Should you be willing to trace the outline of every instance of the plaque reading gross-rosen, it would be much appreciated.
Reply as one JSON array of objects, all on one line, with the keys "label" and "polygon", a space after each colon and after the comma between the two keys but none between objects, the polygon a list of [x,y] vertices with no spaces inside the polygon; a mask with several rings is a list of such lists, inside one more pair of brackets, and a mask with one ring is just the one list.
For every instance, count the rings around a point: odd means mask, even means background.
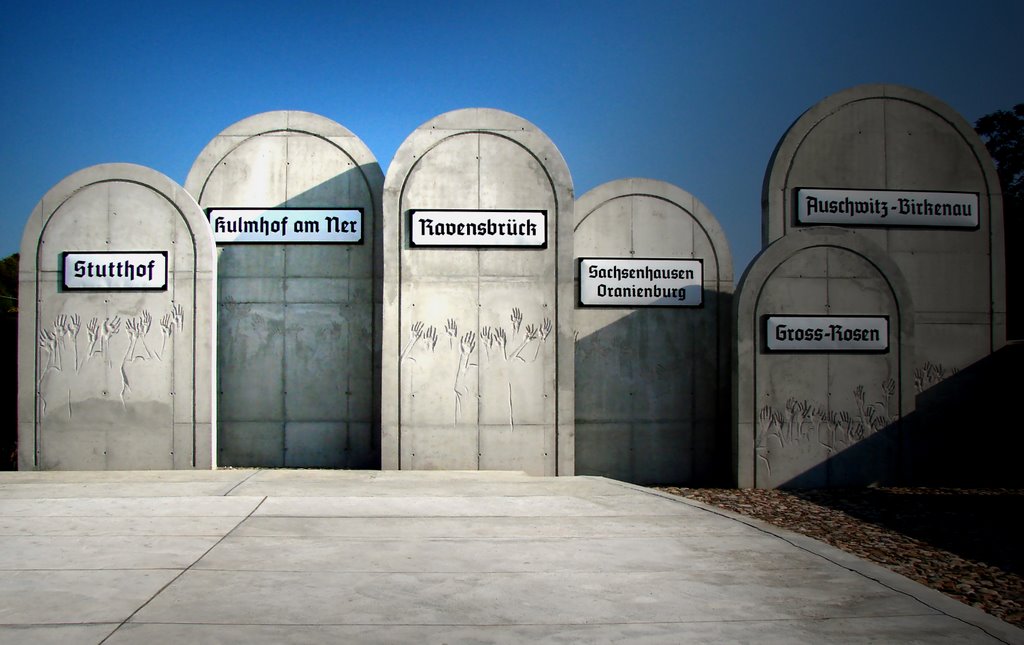
[{"label": "plaque reading gross-rosen", "polygon": [[580,291],[579,298],[581,306],[664,307],[697,307],[703,305],[703,261],[698,259],[579,258]]},{"label": "plaque reading gross-rosen", "polygon": [[765,332],[766,346],[769,351],[819,352],[824,353],[851,352],[886,352],[889,348],[889,319],[885,316],[767,316]]},{"label": "plaque reading gross-rosen", "polygon": [[243,208],[212,208],[207,212],[216,243],[308,243],[331,244],[360,244],[363,239],[363,212],[359,209],[304,209],[282,208],[265,209]]},{"label": "plaque reading gross-rosen", "polygon": [[167,286],[167,251],[147,252],[118,252],[97,251],[93,252],[63,252],[63,287],[68,290],[165,290]]},{"label": "plaque reading gross-rosen", "polygon": [[851,226],[907,226],[953,228],[976,228],[979,223],[979,201],[977,193],[882,190],[864,190],[801,188],[797,190],[797,221],[801,224],[821,224]]},{"label": "plaque reading gross-rosen", "polygon": [[411,246],[466,247],[514,247],[545,248],[547,241],[547,211],[473,210],[411,210],[409,216]]}]

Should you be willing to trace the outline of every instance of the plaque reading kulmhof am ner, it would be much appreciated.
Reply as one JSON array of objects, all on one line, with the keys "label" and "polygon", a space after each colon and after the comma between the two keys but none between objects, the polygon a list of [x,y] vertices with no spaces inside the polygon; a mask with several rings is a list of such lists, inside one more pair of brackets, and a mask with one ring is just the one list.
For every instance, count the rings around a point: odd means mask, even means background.
[{"label": "plaque reading kulmhof am ner", "polygon": [[579,301],[582,306],[633,307],[700,307],[703,303],[703,261],[699,259],[623,258],[579,258]]},{"label": "plaque reading kulmhof am ner", "polygon": [[765,338],[768,351],[783,352],[839,353],[844,352],[886,352],[889,348],[889,320],[887,316],[767,316],[766,321]]},{"label": "plaque reading kulmhof am ner", "polygon": [[64,290],[166,290],[168,279],[167,251],[145,252],[121,252],[96,251],[92,252],[63,252],[62,272]]},{"label": "plaque reading kulmhof am ner", "polygon": [[250,208],[212,208],[207,212],[216,244],[261,243],[275,243],[360,244],[363,240],[363,213],[361,209],[303,209],[281,208],[268,209]]},{"label": "plaque reading kulmhof am ner", "polygon": [[546,211],[472,210],[413,210],[409,212],[410,240],[413,247],[510,247],[547,248],[547,222]]},{"label": "plaque reading kulmhof am ner", "polygon": [[904,191],[894,190],[862,190],[801,188],[797,191],[797,221],[801,224],[816,224],[850,226],[892,226],[955,228],[976,228],[979,223],[979,201],[977,193]]}]

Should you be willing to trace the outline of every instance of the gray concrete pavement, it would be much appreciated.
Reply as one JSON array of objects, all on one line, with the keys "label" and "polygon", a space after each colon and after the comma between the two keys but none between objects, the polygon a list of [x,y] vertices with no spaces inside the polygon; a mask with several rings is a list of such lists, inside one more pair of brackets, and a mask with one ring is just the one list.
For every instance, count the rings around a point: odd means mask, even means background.
[{"label": "gray concrete pavement", "polygon": [[703,505],[602,478],[545,478],[505,472],[398,472],[225,470],[198,472],[34,472],[0,473],[0,643],[153,643],[493,642],[1024,643],[1024,632],[890,572],[815,541]]}]

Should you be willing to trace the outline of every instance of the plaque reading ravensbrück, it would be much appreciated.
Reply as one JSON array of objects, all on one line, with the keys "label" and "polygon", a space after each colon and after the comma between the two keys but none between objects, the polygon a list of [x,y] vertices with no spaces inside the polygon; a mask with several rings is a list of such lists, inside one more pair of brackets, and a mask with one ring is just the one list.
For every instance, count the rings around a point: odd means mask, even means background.
[{"label": "plaque reading ravensbr\u00fcck", "polygon": [[410,215],[411,246],[466,247],[518,247],[545,248],[547,241],[546,211],[464,210],[411,210]]}]

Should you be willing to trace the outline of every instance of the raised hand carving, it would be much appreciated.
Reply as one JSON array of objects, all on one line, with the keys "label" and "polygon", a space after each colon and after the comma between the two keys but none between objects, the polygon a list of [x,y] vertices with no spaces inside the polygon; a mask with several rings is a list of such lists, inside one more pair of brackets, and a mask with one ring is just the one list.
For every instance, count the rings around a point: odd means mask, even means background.
[{"label": "raised hand carving", "polygon": [[59,346],[60,338],[54,331],[48,330],[43,330],[39,332],[38,338],[39,346],[47,355],[46,363],[43,372],[53,369],[58,371],[61,369],[60,364],[60,357]]},{"label": "raised hand carving", "polygon": [[410,328],[410,337],[405,349],[401,352],[400,361],[404,361],[418,341],[423,337],[424,331],[424,322],[418,321],[412,324]]},{"label": "raised hand carving", "polygon": [[445,331],[449,339],[449,345],[451,349],[454,343],[454,339],[458,339],[458,327],[456,322],[454,318],[450,318],[446,320]]},{"label": "raised hand carving", "polygon": [[469,389],[465,383],[465,378],[471,365],[472,355],[476,347],[476,335],[472,332],[468,332],[461,337],[460,346],[459,360],[454,383],[453,388],[455,396],[455,411],[454,422],[457,423],[461,420],[463,400],[469,396]]},{"label": "raised hand carving", "polygon": [[174,333],[180,333],[184,326],[184,312],[181,305],[177,305],[172,303],[171,310],[161,318],[160,324],[161,342],[160,352],[156,356],[158,360],[162,360],[165,354],[168,339],[173,339]]},{"label": "raised hand carving", "polygon": [[150,313],[144,310],[138,318],[131,318],[127,320],[126,325],[127,332],[130,340],[128,350],[125,356],[125,362],[132,362],[138,358],[145,360],[153,357],[153,352],[147,347],[146,338],[152,326],[152,317]]},{"label": "raised hand carving", "polygon": [[522,324],[523,320],[523,315],[521,311],[518,307],[514,307],[511,316],[511,322],[512,326],[513,334],[517,334]]},{"label": "raised hand carving", "polygon": [[92,318],[88,324],[88,334],[89,344],[86,357],[83,364],[89,360],[94,354],[100,354],[107,357],[107,362],[108,366],[112,365],[109,356],[108,350],[110,338],[120,332],[121,319],[118,315],[113,318],[106,318],[101,325],[97,318]]},{"label": "raised hand carving", "polygon": [[436,328],[434,326],[430,326],[423,335],[423,337],[429,348],[433,352],[435,348],[438,341],[438,336]]}]

